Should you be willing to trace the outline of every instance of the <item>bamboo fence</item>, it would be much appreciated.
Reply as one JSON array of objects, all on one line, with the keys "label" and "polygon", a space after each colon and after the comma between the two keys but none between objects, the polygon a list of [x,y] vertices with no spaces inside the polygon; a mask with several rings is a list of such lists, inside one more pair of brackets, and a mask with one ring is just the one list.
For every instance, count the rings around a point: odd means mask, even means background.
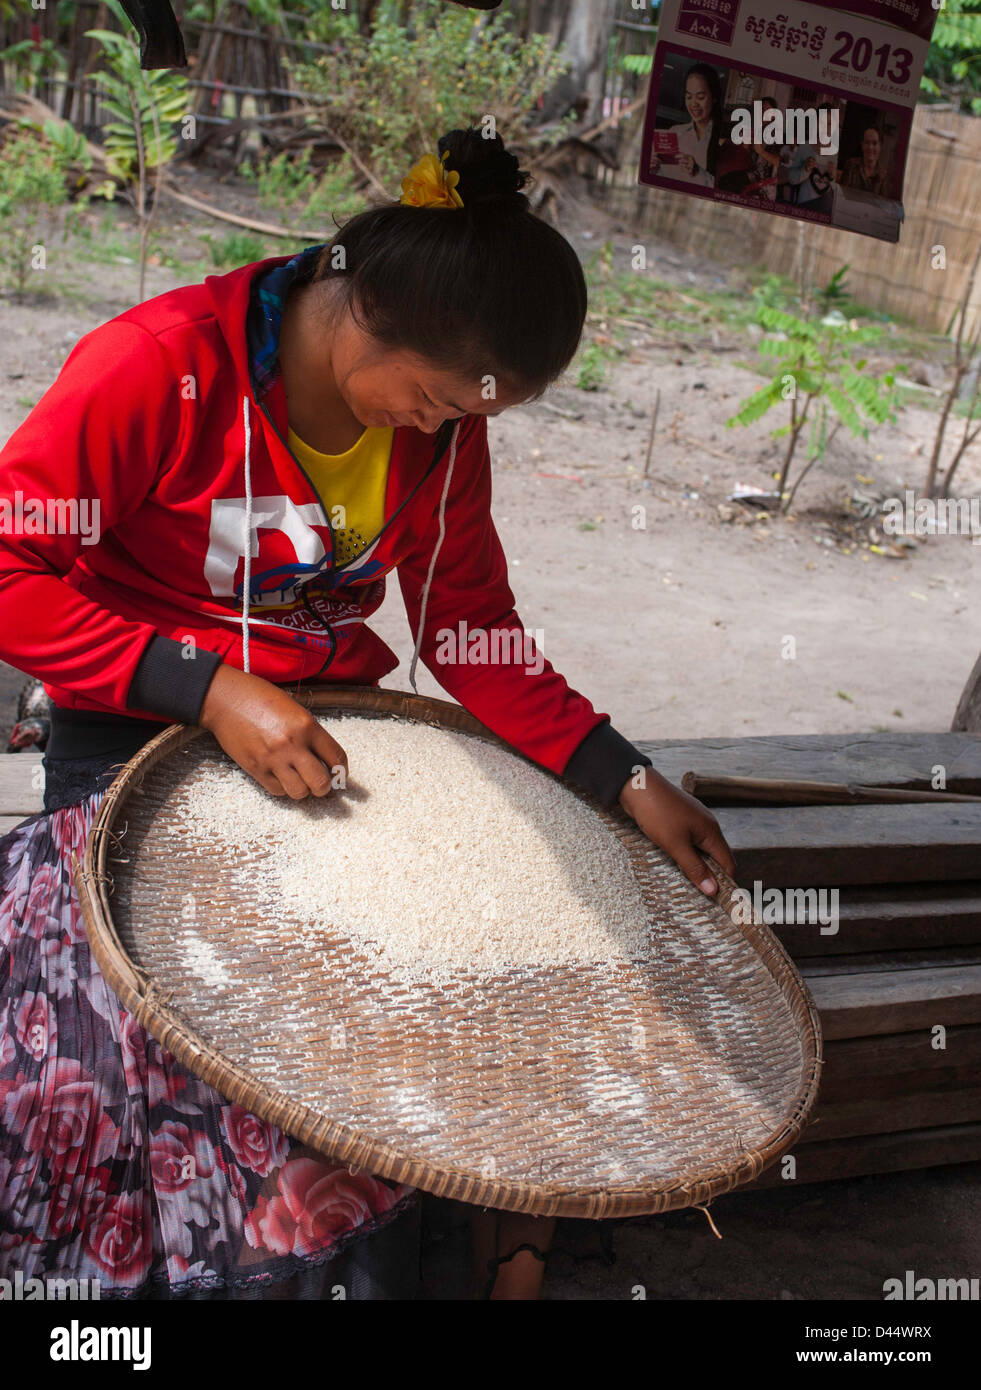
[{"label": "bamboo fence", "polygon": [[[211,23],[180,16],[190,66],[184,71],[193,94],[192,109],[203,123],[221,123],[241,117],[244,99],[251,98],[255,113],[266,116],[287,111],[310,98],[297,88],[290,75],[287,59],[314,58],[328,46],[310,41],[303,34],[304,17],[282,10],[275,25],[259,24],[244,5],[233,0],[223,7],[221,22]],[[55,5],[39,10],[25,9],[0,18],[0,49],[27,40],[53,42],[65,63],[60,69],[49,68],[37,80],[30,92],[75,126],[92,133],[104,123],[99,89],[93,78],[102,56],[98,43],[85,35],[90,28],[119,28],[107,6],[98,0],[78,0],[71,23],[59,22]],[[17,76],[13,64],[0,62],[0,93],[14,92]]]}]

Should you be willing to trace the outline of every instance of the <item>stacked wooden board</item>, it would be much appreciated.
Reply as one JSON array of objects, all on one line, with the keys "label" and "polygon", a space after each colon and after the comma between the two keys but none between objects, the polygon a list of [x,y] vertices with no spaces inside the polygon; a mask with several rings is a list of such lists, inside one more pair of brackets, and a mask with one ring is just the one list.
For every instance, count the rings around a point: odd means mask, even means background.
[{"label": "stacked wooden board", "polygon": [[[825,888],[839,891],[837,932],[822,932],[819,925],[772,924],[806,980],[819,1009],[825,1040],[825,1062],[819,1099],[810,1125],[795,1150],[797,1181],[811,1181],[981,1159],[981,803],[814,806],[718,806],[714,808],[738,862],[738,882],[750,892],[758,881],[760,901],[768,888]],[[941,768],[947,791],[981,795],[981,736],[960,733],[777,737],[640,743],[663,774],[680,785],[684,773],[844,783],[936,791]],[[766,1171],[756,1186],[775,1186],[782,1181],[779,1167]]]}]

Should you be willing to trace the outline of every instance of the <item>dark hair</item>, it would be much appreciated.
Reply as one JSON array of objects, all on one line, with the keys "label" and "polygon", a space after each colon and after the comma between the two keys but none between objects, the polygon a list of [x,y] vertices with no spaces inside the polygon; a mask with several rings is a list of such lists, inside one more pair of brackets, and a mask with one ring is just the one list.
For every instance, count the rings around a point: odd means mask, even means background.
[{"label": "dark hair", "polygon": [[[477,379],[489,374],[515,388],[539,395],[565,370],[579,346],[586,314],[587,294],[583,270],[573,248],[561,234],[534,214],[522,191],[529,178],[498,135],[489,138],[474,128],[453,131],[439,139],[439,154],[448,153],[445,168],[459,172],[460,209],[411,207],[397,203],[373,207],[347,221],[321,255],[314,279],[338,278],[346,284],[346,302],[363,328],[388,347],[412,352],[435,367]],[[333,269],[334,249],[344,247],[344,269]]]},{"label": "dark hair", "polygon": [[701,76],[707,85],[712,101],[712,113],[706,159],[706,170],[714,179],[717,163],[718,147],[723,135],[723,103],[721,81],[718,73],[710,64],[698,63],[691,66],[685,74],[685,88],[691,76]]}]

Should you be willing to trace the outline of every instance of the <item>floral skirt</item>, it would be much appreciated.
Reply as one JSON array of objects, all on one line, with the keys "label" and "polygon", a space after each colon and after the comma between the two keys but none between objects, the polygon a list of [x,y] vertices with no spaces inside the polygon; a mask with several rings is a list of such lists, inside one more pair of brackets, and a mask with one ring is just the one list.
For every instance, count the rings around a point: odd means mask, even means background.
[{"label": "floral skirt", "polygon": [[0,839],[0,1278],[97,1280],[100,1298],[410,1298],[416,1295],[419,1270],[419,1196],[413,1188],[345,1169],[308,1149],[197,1080],[136,1023],[112,994],[90,952],[69,866],[72,850],[80,855],[103,794],[96,791],[73,805],[30,818]]}]

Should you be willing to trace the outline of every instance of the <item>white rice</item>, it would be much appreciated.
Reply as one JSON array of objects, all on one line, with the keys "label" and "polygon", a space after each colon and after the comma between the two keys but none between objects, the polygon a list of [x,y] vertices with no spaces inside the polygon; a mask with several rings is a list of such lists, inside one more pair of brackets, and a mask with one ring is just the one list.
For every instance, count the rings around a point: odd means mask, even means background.
[{"label": "white rice", "polygon": [[211,943],[191,932],[184,932],[182,940],[184,949],[183,959],[190,971],[206,984],[216,988],[233,984],[232,977],[225,968]]},{"label": "white rice", "polygon": [[461,974],[488,976],[522,967],[642,960],[648,956],[649,917],[624,847],[592,809],[545,773],[507,751],[452,731],[403,720],[345,716],[320,721],[346,751],[350,768],[347,787],[303,802],[273,797],[231,762],[202,764],[183,784],[170,804],[176,833],[220,844],[244,856],[250,890],[276,923],[283,919],[299,924],[307,947],[323,946],[329,964],[331,943],[342,936],[370,957],[372,969],[404,982],[440,982]]}]

